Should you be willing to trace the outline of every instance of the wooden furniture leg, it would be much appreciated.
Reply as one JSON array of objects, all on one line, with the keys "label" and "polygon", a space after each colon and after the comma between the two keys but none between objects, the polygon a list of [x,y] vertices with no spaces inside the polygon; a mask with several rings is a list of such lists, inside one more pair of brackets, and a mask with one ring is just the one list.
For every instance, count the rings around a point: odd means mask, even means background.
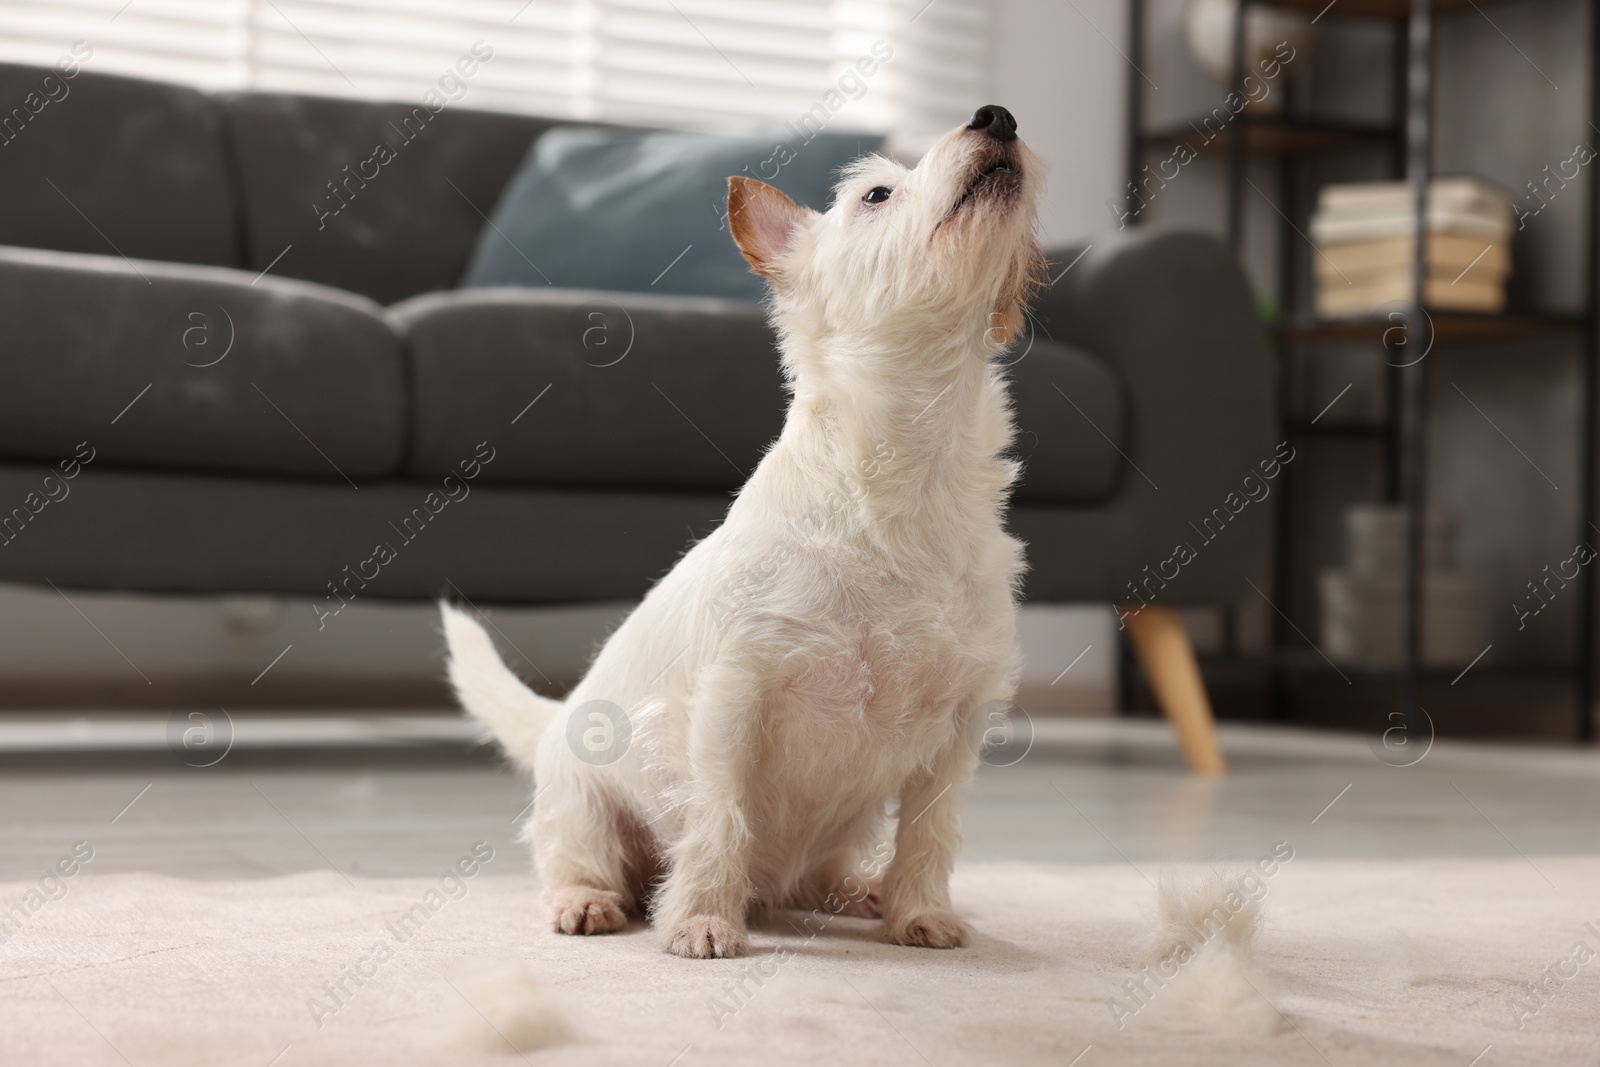
[{"label": "wooden furniture leg", "polygon": [[1191,769],[1198,774],[1217,775],[1226,773],[1226,765],[1217,740],[1214,717],[1189,637],[1176,610],[1168,606],[1145,604],[1136,608],[1129,604],[1124,617],[1129,638],[1162,711],[1177,733],[1179,744]]}]

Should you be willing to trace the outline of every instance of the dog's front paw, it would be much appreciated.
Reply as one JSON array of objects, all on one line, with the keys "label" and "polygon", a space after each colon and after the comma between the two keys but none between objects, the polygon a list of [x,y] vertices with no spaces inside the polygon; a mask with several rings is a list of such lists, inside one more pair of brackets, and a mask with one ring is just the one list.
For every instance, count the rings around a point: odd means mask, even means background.
[{"label": "dog's front paw", "polygon": [[725,919],[710,915],[695,915],[683,921],[671,932],[669,950],[680,957],[702,959],[732,957],[743,954],[747,945],[745,930]]},{"label": "dog's front paw", "polygon": [[589,935],[610,933],[623,929],[627,923],[624,898],[620,893],[587,886],[571,886],[551,891],[548,895],[553,929],[557,932],[570,935]]},{"label": "dog's front paw", "polygon": [[941,910],[929,910],[899,921],[888,923],[887,936],[890,943],[909,946],[944,949],[959,947],[965,943],[969,935],[967,927],[954,914]]}]

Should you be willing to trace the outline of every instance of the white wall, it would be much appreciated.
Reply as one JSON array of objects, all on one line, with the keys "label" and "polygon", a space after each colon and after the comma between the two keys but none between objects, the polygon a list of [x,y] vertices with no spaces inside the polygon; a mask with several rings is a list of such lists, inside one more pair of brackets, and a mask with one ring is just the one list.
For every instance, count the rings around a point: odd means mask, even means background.
[{"label": "white wall", "polygon": [[[989,101],[1006,107],[1017,116],[1020,136],[1048,167],[1048,184],[1039,219],[1047,247],[1096,238],[1113,228],[1106,202],[1118,196],[1125,181],[1124,145],[1128,99],[1128,0],[994,0]],[[1061,608],[1040,605],[1026,609],[1019,628],[1024,655],[1023,704],[1033,699],[1083,711],[1112,709],[1116,701],[1116,656],[1118,637],[1110,611],[1104,606]],[[1085,648],[1088,654],[1052,687],[1050,682]]]},{"label": "white wall", "polygon": [[1018,118],[1020,135],[1049,167],[1049,185],[1040,220],[1049,245],[1063,243],[1104,233],[1112,226],[1106,204],[1123,186],[1128,67],[1127,52],[1128,1],[1122,0],[994,0],[995,21],[991,49],[991,101],[1009,108]]}]

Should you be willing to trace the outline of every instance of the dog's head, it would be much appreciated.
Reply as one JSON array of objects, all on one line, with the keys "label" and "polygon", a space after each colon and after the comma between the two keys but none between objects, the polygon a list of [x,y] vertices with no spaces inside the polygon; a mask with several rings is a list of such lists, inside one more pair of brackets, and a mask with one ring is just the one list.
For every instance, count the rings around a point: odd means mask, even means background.
[{"label": "dog's head", "polygon": [[824,215],[800,206],[774,187],[741,176],[729,179],[728,219],[733,237],[751,267],[769,280],[784,331],[879,349],[887,335],[915,344],[927,338],[961,337],[969,347],[992,353],[1006,347],[1022,329],[1026,304],[1045,267],[1034,232],[1035,208],[1043,184],[1042,165],[1017,137],[1015,120],[1005,108],[991,105],[978,109],[971,122],[942,137],[913,170],[877,155],[853,163],[836,186],[832,207]]}]

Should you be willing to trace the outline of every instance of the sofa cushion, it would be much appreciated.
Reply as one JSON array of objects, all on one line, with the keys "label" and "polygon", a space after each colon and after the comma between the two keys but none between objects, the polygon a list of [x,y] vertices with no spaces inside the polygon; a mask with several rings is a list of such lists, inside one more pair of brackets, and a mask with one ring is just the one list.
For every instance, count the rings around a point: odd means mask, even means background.
[{"label": "sofa cushion", "polygon": [[[486,479],[546,484],[734,489],[740,486],[781,429],[786,402],[774,338],[759,308],[734,301],[557,290],[489,289],[421,297],[388,310],[404,337],[413,381],[414,430],[405,472],[412,477],[443,477],[476,443],[492,435],[500,455]],[[1018,498],[1081,503],[1103,500],[1115,491],[1123,464],[1118,452],[1126,426],[1123,391],[1108,366],[1079,349],[1040,341],[1011,368],[1019,429],[1017,453],[1026,465]]]},{"label": "sofa cushion", "polygon": [[238,157],[247,223],[249,265],[259,271],[274,263],[273,273],[344,288],[387,304],[425,291],[455,287],[486,216],[534,137],[553,124],[550,120],[448,106],[435,113],[422,104],[382,103],[275,93],[242,93],[224,98]]},{"label": "sofa cushion", "polygon": [[322,287],[227,269],[0,247],[0,321],[6,324],[5,358],[0,360],[0,456],[59,460],[73,455],[80,441],[96,451],[95,465],[134,465],[294,475],[337,482],[390,474],[398,467],[404,437],[405,385],[399,342],[370,300]]},{"label": "sofa cushion", "polygon": [[547,484],[731,489],[740,485],[781,428],[785,400],[774,341],[761,310],[753,304],[702,298],[552,290],[482,289],[421,297],[390,309],[390,318],[404,334],[413,382],[414,429],[406,471],[416,477],[442,476],[491,433],[500,453],[486,479]]},{"label": "sofa cushion", "polygon": [[239,266],[238,212],[223,144],[221,112],[210,97],[188,87],[91,72],[93,47],[81,41],[73,48],[90,54],[56,68],[0,64],[0,150],[0,244],[212,265]]},{"label": "sofa cushion", "polygon": [[763,295],[762,281],[752,273],[729,236],[725,221],[728,176],[742,174],[769,180],[796,201],[821,211],[827,208],[837,170],[882,142],[878,136],[821,132],[803,143],[790,132],[735,137],[688,133],[564,127],[549,131],[534,144],[495,207],[492,224],[483,228],[462,283],[464,287],[523,285],[714,296],[758,301]]}]

